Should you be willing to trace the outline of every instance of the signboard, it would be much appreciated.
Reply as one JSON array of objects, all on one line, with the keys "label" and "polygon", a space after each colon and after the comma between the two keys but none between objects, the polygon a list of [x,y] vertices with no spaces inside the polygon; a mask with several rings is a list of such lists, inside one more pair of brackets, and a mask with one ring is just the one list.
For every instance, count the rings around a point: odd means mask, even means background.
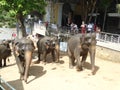
[{"label": "signboard", "polygon": [[66,52],[67,50],[67,42],[60,42],[60,51],[62,51]]},{"label": "signboard", "polygon": [[45,37],[46,33],[45,35],[46,31],[46,26],[45,28],[44,24],[39,24],[35,23],[34,26],[33,35],[37,35],[35,34],[37,33],[41,35],[44,35]]}]

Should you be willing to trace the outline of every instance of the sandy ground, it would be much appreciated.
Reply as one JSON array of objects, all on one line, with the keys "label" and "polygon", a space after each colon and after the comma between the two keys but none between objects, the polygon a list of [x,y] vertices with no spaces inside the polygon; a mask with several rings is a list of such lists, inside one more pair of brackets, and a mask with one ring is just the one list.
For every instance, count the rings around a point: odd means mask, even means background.
[{"label": "sandy ground", "polygon": [[[80,72],[77,72],[75,68],[71,69],[69,69],[68,64],[68,57],[64,55],[62,55],[60,59],[60,63],[53,63],[49,62],[45,65],[41,63],[39,64],[33,64],[32,62],[30,69],[30,75],[28,79],[28,84],[24,83],[23,81],[19,80],[19,75],[17,65],[16,65],[14,57],[10,57],[10,62],[8,62],[8,66],[0,69],[0,73],[1,77],[5,80],[17,90],[120,90],[120,64],[104,60],[100,60],[102,59],[96,57],[96,73],[95,75],[91,75],[90,65],[89,60],[90,62],[89,57],[87,59],[84,70]],[[50,57],[48,57],[48,60],[50,60]],[[10,90],[8,87],[6,90]],[[4,85],[3,82],[2,85]],[[35,58],[34,60],[36,60]]]}]

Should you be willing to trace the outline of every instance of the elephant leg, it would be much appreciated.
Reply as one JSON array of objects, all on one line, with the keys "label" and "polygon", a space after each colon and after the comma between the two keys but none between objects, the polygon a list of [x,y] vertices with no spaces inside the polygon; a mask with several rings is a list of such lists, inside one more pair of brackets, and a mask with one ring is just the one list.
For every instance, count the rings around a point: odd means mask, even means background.
[{"label": "elephant leg", "polygon": [[23,80],[24,80],[24,76],[25,68],[25,61],[21,61],[21,65],[23,68],[23,73],[20,73],[20,79]]},{"label": "elephant leg", "polygon": [[6,58],[2,59],[4,60],[4,66],[6,66]]},{"label": "elephant leg", "polygon": [[75,58],[73,54],[68,47],[67,53],[68,51],[69,61],[69,67],[71,70],[74,66],[74,64]]},{"label": "elephant leg", "polygon": [[60,53],[59,46],[57,45],[55,50],[56,54],[56,63],[60,62],[59,61],[59,57],[60,55],[59,51]]},{"label": "elephant leg", "polygon": [[23,79],[24,71],[24,67],[22,62],[20,61],[22,61],[19,56],[14,57],[16,58],[16,62],[19,70],[20,76],[21,81]]},{"label": "elephant leg", "polygon": [[30,66],[32,59],[32,52],[30,51],[26,51],[25,54],[25,67],[24,76],[24,80],[27,84],[27,80],[29,72]]},{"label": "elephant leg", "polygon": [[93,76],[95,72],[95,50],[94,49],[90,51],[90,55],[91,65],[91,69]]},{"label": "elephant leg", "polygon": [[43,61],[45,65],[46,63],[46,59],[47,53],[45,51],[43,54]]},{"label": "elephant leg", "polygon": [[0,59],[0,67],[2,67],[2,59]]},{"label": "elephant leg", "polygon": [[77,60],[76,66],[76,70],[79,71],[83,70],[82,69],[81,60],[80,61],[80,56],[77,56],[76,60]]},{"label": "elephant leg", "polygon": [[74,62],[75,60],[74,56],[69,56],[69,67],[71,70],[74,66]]},{"label": "elephant leg", "polygon": [[38,53],[38,61],[42,60],[41,59],[41,53]]},{"label": "elephant leg", "polygon": [[82,56],[81,67],[83,67],[87,57],[87,54]]},{"label": "elephant leg", "polygon": [[81,49],[80,48],[76,48],[74,52],[75,58],[77,60],[76,65],[76,69],[77,71],[81,71],[82,69],[81,60],[80,59]]},{"label": "elephant leg", "polygon": [[52,55],[53,62],[55,62],[55,51],[53,49],[51,53]]}]

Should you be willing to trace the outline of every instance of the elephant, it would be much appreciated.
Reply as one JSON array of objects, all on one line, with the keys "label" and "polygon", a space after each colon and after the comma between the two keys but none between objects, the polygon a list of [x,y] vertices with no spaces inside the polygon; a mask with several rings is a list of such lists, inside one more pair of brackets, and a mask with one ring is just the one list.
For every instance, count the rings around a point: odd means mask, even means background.
[{"label": "elephant", "polygon": [[[46,65],[46,58],[47,54],[51,53],[53,60],[53,62],[59,62],[59,48],[58,39],[55,37],[43,36],[45,37],[40,38],[37,43],[38,53],[38,59],[35,63],[37,64],[41,62],[39,61],[42,61],[41,59],[41,55],[43,55],[43,61],[45,63]],[[55,58],[55,54],[56,56],[56,61]]]},{"label": "elephant", "polygon": [[9,43],[7,40],[4,40],[0,41],[0,67],[2,67],[2,61],[3,59],[4,65],[3,66],[6,66],[6,57],[7,59],[10,55],[11,57],[11,51]]},{"label": "elephant", "polygon": [[[76,70],[79,71],[83,70],[83,66],[85,62],[88,55],[88,51],[90,55],[91,64],[92,72],[93,75],[95,71],[95,59],[96,45],[96,34],[94,33],[87,33],[85,34],[78,34],[71,37],[68,41],[68,47],[67,45],[68,49],[67,51],[69,58],[69,68],[73,68],[73,67],[75,64],[75,59],[76,61]],[[81,55],[82,59],[80,59],[80,57]]]},{"label": "elephant", "polygon": [[28,39],[24,37],[24,38],[14,40],[13,45],[13,53],[15,57],[16,62],[19,70],[20,75],[20,79],[25,81],[27,84],[27,80],[29,73],[30,65],[32,61],[32,56],[35,48],[34,45],[33,41],[30,39]]}]

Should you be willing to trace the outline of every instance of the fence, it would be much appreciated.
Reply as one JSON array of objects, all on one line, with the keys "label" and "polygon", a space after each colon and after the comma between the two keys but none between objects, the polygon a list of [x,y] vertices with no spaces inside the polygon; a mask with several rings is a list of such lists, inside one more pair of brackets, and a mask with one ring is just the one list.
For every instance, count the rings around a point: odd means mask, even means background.
[{"label": "fence", "polygon": [[100,32],[98,40],[105,42],[118,43],[120,43],[120,35],[119,34],[115,34],[103,32]]},{"label": "fence", "polygon": [[[96,33],[96,35],[97,45],[100,46],[108,48],[114,50],[120,51],[120,34],[116,34],[104,32],[99,32],[101,33]],[[78,34],[76,33],[72,33],[70,32],[70,28],[68,27],[60,27],[62,28],[58,28],[58,33],[55,35],[53,36],[61,36],[59,37],[63,39],[61,40],[59,41],[61,42],[66,42],[69,38],[70,37],[73,35]],[[78,33],[80,33],[79,31]],[[62,43],[61,45],[63,45]]]},{"label": "fence", "polygon": [[[98,40],[100,41],[107,42],[116,43],[120,43],[120,34],[115,34],[104,32],[100,32],[99,35]],[[60,31],[62,31],[60,32],[71,34],[70,32],[70,28],[68,27],[64,27],[63,28],[62,27]],[[79,33],[80,33],[80,32],[79,31]]]}]

